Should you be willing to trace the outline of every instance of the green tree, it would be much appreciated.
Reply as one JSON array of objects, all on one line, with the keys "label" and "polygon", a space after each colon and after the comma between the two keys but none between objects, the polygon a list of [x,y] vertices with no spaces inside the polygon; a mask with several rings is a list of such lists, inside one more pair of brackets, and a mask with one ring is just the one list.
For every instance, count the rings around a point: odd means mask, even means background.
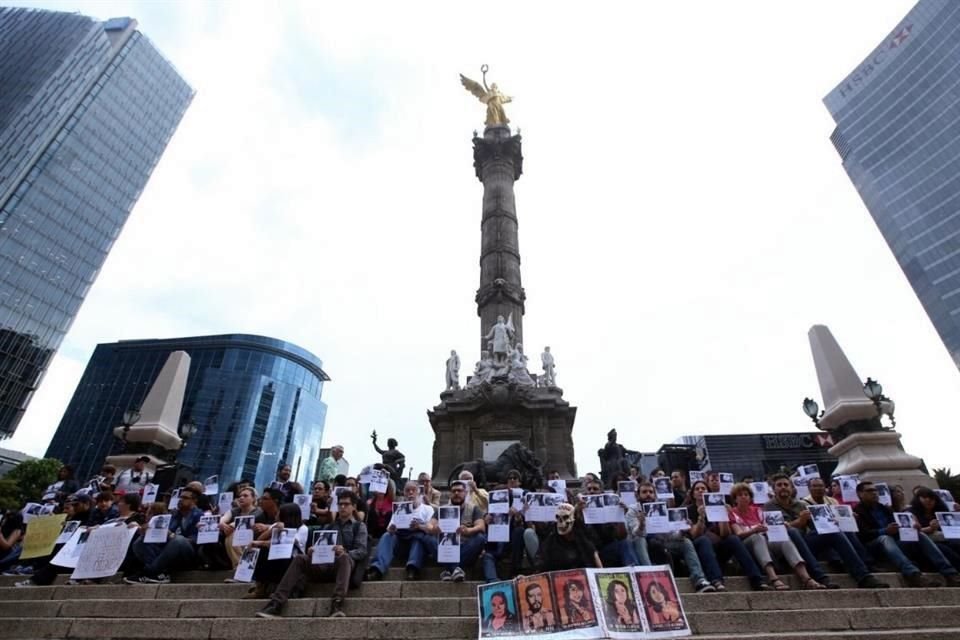
[{"label": "green tree", "polygon": [[[41,498],[46,487],[55,481],[58,473],[63,464],[57,459],[47,458],[43,459],[29,460],[22,462],[4,476],[3,480],[12,482],[16,488],[16,495],[17,507],[21,506],[27,502],[36,502]],[[7,487],[0,486],[0,498],[7,499],[13,497],[3,490]]]},{"label": "green tree", "polygon": [[960,476],[953,475],[949,468],[933,469],[933,475],[940,488],[950,491],[955,498],[960,496]]}]

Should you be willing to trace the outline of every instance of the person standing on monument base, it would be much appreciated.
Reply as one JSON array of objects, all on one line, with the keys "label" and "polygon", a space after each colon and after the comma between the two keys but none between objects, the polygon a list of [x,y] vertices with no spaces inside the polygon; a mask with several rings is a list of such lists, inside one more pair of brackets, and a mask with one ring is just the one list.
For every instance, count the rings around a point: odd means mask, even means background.
[{"label": "person standing on monument base", "polygon": [[890,586],[879,581],[873,576],[856,550],[842,533],[821,534],[812,529],[812,518],[806,504],[796,499],[793,483],[788,475],[780,473],[772,476],[771,481],[773,486],[774,498],[763,505],[764,511],[780,511],[783,515],[789,536],[803,559],[811,576],[818,582],[831,589],[837,587],[831,583],[816,558],[816,553],[832,550],[838,555],[847,571],[856,582],[859,588],[886,588]]}]

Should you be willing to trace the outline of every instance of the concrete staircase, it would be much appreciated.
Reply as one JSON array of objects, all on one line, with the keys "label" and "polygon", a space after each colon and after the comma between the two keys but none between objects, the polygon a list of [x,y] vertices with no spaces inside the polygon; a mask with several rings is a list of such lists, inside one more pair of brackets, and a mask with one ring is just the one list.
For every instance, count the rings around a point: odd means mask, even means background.
[{"label": "concrete staircase", "polygon": [[[477,637],[476,583],[441,583],[438,569],[426,569],[420,581],[404,582],[401,569],[393,568],[382,582],[365,583],[351,594],[345,606],[346,618],[327,619],[332,584],[309,585],[307,597],[289,602],[282,620],[261,620],[252,616],[266,601],[241,599],[249,585],[223,583],[226,572],[190,572],[179,574],[176,583],[164,585],[133,585],[117,584],[68,586],[62,582],[50,587],[13,588],[16,578],[0,577],[0,637],[27,640],[43,638],[73,638],[120,639],[145,638],[250,640],[318,638],[341,639],[379,638],[466,639]],[[726,593],[694,594],[685,578],[677,579],[696,638],[720,640],[773,638],[786,640],[861,639],[906,640],[960,638],[960,589],[905,589],[898,574],[878,574],[878,578],[895,587],[887,590],[858,590],[847,575],[831,576],[844,589],[828,591],[800,591],[797,583],[791,580],[792,592],[751,592],[743,577],[728,578]]]}]

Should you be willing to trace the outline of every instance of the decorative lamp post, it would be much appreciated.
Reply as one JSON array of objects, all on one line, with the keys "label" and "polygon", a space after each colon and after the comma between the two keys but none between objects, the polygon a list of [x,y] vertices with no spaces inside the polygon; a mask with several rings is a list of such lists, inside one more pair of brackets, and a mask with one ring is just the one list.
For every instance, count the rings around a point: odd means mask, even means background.
[{"label": "decorative lamp post", "polygon": [[[863,386],[864,393],[868,398],[872,400],[877,410],[878,420],[886,413],[890,417],[891,427],[882,427],[885,429],[894,429],[896,425],[893,414],[892,401],[883,395],[883,387],[879,382],[869,377]],[[891,408],[889,412],[883,411],[882,402],[887,402],[891,404]]]},{"label": "decorative lamp post", "polygon": [[192,419],[188,419],[182,423],[178,429],[178,434],[181,439],[181,443],[180,447],[174,455],[174,462],[179,454],[185,447],[188,441],[196,434],[198,427]]},{"label": "decorative lamp post", "polygon": [[819,429],[819,408],[818,403],[811,398],[805,398],[803,402],[803,411],[813,422]]},{"label": "decorative lamp post", "polygon": [[137,423],[141,416],[140,410],[136,408],[132,408],[124,411],[121,422],[123,426],[122,438],[123,446],[123,450],[125,453],[127,446],[127,440],[129,431],[132,425]]}]

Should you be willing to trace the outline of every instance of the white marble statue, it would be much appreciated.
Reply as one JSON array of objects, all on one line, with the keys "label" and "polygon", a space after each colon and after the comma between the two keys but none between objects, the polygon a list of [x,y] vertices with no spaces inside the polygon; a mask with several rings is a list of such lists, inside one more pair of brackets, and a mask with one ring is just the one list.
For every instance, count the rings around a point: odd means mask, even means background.
[{"label": "white marble statue", "polygon": [[556,386],[555,377],[555,364],[554,357],[550,351],[550,347],[546,346],[543,353],[541,354],[542,368],[544,373],[541,379],[542,386],[547,387],[551,387]]},{"label": "white marble statue", "polygon": [[493,365],[488,351],[481,351],[481,358],[476,364],[475,370],[467,385],[469,387],[477,386],[490,380]]},{"label": "white marble statue", "polygon": [[510,351],[510,366],[509,379],[517,384],[533,386],[535,383],[527,369],[527,358],[524,354],[522,348],[522,344],[517,343],[516,347]]},{"label": "white marble statue", "polygon": [[501,314],[499,315],[496,322],[484,338],[490,346],[490,352],[492,353],[494,362],[498,365],[502,365],[507,361],[511,348],[511,344],[515,330],[512,321],[512,313],[506,322]]},{"label": "white marble statue", "polygon": [[451,350],[450,356],[446,361],[446,390],[455,390],[459,389],[459,380],[460,358],[455,350]]}]

